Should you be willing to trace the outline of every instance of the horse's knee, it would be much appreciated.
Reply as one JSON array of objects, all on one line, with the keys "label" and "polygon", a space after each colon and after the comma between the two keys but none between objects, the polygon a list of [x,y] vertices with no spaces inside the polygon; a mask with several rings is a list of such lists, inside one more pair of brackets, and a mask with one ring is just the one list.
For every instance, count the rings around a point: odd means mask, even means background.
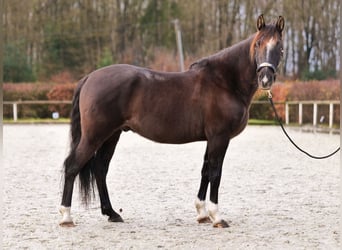
[{"label": "horse's knee", "polygon": [[72,151],[66,159],[65,158],[64,165],[64,171],[65,179],[68,180],[72,180],[76,177],[80,170],[79,164],[77,164],[76,157],[76,152],[77,151],[73,150]]},{"label": "horse's knee", "polygon": [[217,166],[211,166],[210,171],[209,179],[210,185],[210,200],[215,203],[217,204],[218,200],[218,193],[221,179],[222,167],[223,166],[219,166],[215,165]]},{"label": "horse's knee", "polygon": [[212,168],[209,175],[209,180],[212,186],[213,185],[218,185],[220,184],[221,176],[222,173],[220,168],[216,167],[217,168]]},{"label": "horse's knee", "polygon": [[208,176],[209,174],[209,162],[208,160],[204,160],[203,165],[201,172],[201,175],[204,176]]}]

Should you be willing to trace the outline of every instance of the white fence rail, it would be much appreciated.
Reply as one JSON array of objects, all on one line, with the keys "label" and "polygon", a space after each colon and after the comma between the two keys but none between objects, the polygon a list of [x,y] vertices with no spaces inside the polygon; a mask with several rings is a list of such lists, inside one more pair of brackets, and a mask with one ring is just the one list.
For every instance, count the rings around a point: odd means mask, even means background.
[{"label": "white fence rail", "polygon": [[329,107],[329,120],[328,125],[329,123],[329,128],[333,128],[334,114],[334,106],[336,105],[340,105],[340,101],[288,101],[290,102],[285,102],[285,123],[289,125],[290,119],[290,110],[289,106],[292,105],[298,105],[298,121],[299,125],[303,125],[303,105],[312,105],[313,107],[312,120],[312,124],[315,128],[317,126],[318,116],[318,105],[328,105]]},{"label": "white fence rail", "polygon": [[59,104],[70,104],[73,102],[71,101],[65,101],[61,100],[51,101],[41,100],[43,101],[38,100],[34,100],[35,101],[5,101],[4,100],[3,105],[12,105],[13,115],[13,120],[16,121],[18,120],[18,105],[40,105]]}]

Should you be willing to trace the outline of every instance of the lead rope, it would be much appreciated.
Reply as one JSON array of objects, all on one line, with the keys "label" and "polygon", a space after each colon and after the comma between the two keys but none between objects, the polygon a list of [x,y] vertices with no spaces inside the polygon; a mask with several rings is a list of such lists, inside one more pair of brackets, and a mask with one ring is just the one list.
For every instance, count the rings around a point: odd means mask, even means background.
[{"label": "lead rope", "polygon": [[333,152],[327,155],[323,156],[315,156],[307,152],[298,146],[290,137],[286,131],[278,115],[275,107],[273,102],[272,95],[271,91],[269,89],[268,94],[268,98],[269,100],[275,115],[276,119],[283,131],[286,136],[293,145],[300,151],[310,157],[316,159],[325,159],[330,157],[337,153],[340,149],[340,147]]}]

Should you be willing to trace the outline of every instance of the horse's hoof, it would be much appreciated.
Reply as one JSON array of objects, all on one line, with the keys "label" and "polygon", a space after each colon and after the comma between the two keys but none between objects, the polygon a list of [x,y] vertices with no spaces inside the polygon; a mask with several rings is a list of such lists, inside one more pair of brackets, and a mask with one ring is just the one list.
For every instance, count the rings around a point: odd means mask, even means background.
[{"label": "horse's hoof", "polygon": [[201,218],[196,221],[199,221],[197,222],[201,224],[204,223],[211,223],[211,221],[209,217],[205,217]]},{"label": "horse's hoof", "polygon": [[70,207],[61,206],[60,210],[59,211],[62,215],[62,219],[59,223],[60,226],[65,227],[75,227],[75,225],[70,214]]},{"label": "horse's hoof", "polygon": [[75,227],[76,226],[72,220],[71,222],[69,221],[65,222],[61,222],[58,224],[62,227]]},{"label": "horse's hoof", "polygon": [[110,222],[124,222],[122,218],[120,217],[122,216],[117,216],[113,217],[109,217],[108,220]]},{"label": "horse's hoof", "polygon": [[222,220],[221,221],[214,224],[213,227],[218,228],[225,228],[229,227],[228,223],[226,221]]}]

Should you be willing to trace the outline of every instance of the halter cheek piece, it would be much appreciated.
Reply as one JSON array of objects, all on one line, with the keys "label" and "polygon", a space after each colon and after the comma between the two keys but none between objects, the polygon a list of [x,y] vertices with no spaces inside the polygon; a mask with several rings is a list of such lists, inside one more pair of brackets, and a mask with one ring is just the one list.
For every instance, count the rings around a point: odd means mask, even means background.
[{"label": "halter cheek piece", "polygon": [[273,64],[266,62],[264,62],[260,64],[257,68],[257,72],[259,72],[262,68],[267,67],[271,68],[272,69],[274,73],[276,73],[276,69]]}]

